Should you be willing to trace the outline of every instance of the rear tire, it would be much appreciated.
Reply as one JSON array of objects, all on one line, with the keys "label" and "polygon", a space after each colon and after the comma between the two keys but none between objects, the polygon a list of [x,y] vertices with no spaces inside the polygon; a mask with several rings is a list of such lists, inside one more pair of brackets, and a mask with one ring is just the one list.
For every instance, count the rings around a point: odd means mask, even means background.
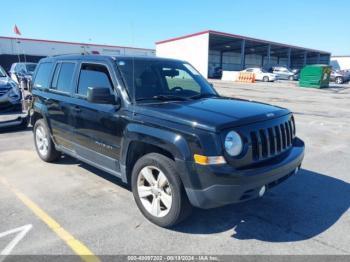
[{"label": "rear tire", "polygon": [[42,160],[46,162],[52,162],[56,160],[60,157],[61,154],[55,148],[55,146],[51,139],[48,127],[47,128],[46,122],[42,119],[40,119],[35,123],[34,128],[34,141],[37,153]]},{"label": "rear tire", "polygon": [[180,178],[173,160],[163,155],[156,153],[149,153],[138,160],[133,168],[131,181],[132,183],[132,190],[135,201],[142,214],[150,221],[155,224],[162,227],[171,227],[185,219],[191,212],[192,208],[189,202]]},{"label": "rear tire", "polygon": [[269,82],[269,77],[265,76],[263,78],[263,82]]},{"label": "rear tire", "polygon": [[294,79],[294,77],[293,76],[289,76],[288,79],[289,81],[293,81]]}]

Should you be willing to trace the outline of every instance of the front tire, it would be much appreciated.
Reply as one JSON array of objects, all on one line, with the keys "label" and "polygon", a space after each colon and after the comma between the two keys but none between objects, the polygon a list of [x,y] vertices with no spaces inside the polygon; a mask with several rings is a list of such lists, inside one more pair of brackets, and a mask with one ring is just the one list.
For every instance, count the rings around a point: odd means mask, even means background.
[{"label": "front tire", "polygon": [[294,77],[293,76],[289,76],[288,79],[289,81],[293,81],[294,79]]},{"label": "front tire", "polygon": [[55,149],[55,145],[54,145],[50,136],[49,130],[47,126],[45,121],[42,119],[40,119],[35,123],[34,128],[34,141],[37,153],[42,160],[46,162],[52,162],[56,160],[60,157],[60,152],[59,152]]},{"label": "front tire", "polygon": [[269,77],[265,76],[263,78],[263,82],[269,82]]},{"label": "front tire", "polygon": [[344,79],[341,77],[336,77],[335,82],[338,84],[343,84],[344,83]]},{"label": "front tire", "polygon": [[135,201],[138,207],[144,216],[153,223],[162,227],[171,227],[185,219],[189,215],[192,208],[185,193],[182,183],[176,169],[175,162],[171,159],[163,155],[156,153],[151,153],[144,156],[137,161],[132,172],[132,189]]}]

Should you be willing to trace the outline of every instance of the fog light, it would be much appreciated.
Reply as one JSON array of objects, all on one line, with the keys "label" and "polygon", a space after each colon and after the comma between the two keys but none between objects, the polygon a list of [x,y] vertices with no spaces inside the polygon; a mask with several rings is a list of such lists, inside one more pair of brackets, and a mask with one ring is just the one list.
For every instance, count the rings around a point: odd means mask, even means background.
[{"label": "fog light", "polygon": [[259,191],[259,197],[261,197],[265,194],[266,190],[266,186],[264,184],[264,187],[263,185]]}]

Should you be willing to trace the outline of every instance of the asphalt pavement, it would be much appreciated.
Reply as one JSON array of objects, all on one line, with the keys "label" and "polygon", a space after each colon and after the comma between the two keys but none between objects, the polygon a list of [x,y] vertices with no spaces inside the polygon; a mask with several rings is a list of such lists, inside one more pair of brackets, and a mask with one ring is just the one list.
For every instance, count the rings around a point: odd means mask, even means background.
[{"label": "asphalt pavement", "polygon": [[[62,229],[81,244],[80,248],[88,248],[95,256],[118,254],[168,254],[255,255],[259,254],[274,255],[282,255],[350,254],[350,171],[350,85],[342,85],[320,90],[300,88],[293,82],[244,84],[218,81],[213,81],[215,87],[223,95],[259,101],[289,108],[295,113],[297,133],[306,143],[305,159],[301,171],[279,186],[269,191],[263,198],[245,203],[208,210],[195,209],[189,219],[172,229],[164,229],[156,226],[146,220],[137,209],[131,192],[116,178],[70,157],[63,157],[58,163],[50,164],[41,161],[35,152],[31,127],[23,131],[0,133],[0,254],[20,233],[22,237],[12,248],[10,254],[32,255],[41,254],[75,254],[74,248],[69,245],[69,239],[58,232]],[[48,218],[59,224],[60,228],[51,227]]]}]

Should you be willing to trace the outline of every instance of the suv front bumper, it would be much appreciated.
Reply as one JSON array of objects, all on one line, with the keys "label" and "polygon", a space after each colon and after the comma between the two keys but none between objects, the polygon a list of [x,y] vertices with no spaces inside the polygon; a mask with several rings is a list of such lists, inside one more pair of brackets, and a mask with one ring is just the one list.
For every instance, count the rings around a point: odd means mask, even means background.
[{"label": "suv front bumper", "polygon": [[[282,182],[294,174],[300,168],[304,155],[304,143],[300,139],[296,139],[295,143],[286,156],[279,160],[267,165],[241,170],[237,170],[227,165],[221,166],[202,166],[197,168],[197,174],[191,174],[198,176],[199,180],[197,181],[199,186],[195,187],[185,187],[187,195],[192,205],[197,207],[206,209],[245,201],[259,197],[259,192],[264,185],[268,189]],[[201,181],[201,174],[203,177]]]}]

